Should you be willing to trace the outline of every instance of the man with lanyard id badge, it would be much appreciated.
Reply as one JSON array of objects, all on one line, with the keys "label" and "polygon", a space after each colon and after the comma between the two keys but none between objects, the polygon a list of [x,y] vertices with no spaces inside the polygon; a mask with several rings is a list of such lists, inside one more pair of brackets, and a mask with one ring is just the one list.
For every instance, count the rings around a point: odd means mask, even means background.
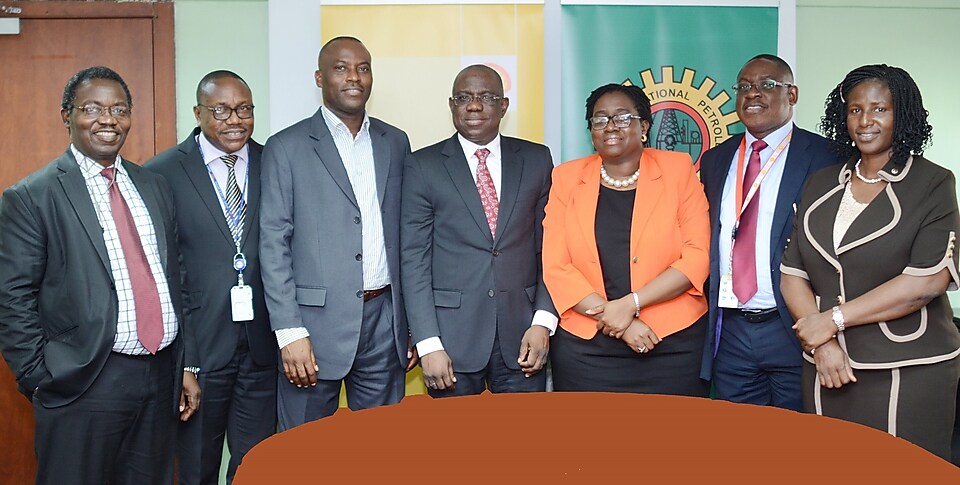
[{"label": "man with lanyard id badge", "polygon": [[185,328],[195,337],[201,366],[189,369],[197,374],[202,391],[199,418],[182,424],[178,433],[179,480],[181,484],[216,483],[219,477],[225,438],[230,455],[226,476],[229,484],[244,454],[255,445],[276,431],[277,343],[269,321],[264,298],[259,255],[259,220],[261,145],[252,139],[254,106],[250,89],[238,75],[229,71],[213,71],[200,80],[194,113],[199,125],[182,143],[150,160],[146,166],[167,178],[173,188],[184,279]]}]

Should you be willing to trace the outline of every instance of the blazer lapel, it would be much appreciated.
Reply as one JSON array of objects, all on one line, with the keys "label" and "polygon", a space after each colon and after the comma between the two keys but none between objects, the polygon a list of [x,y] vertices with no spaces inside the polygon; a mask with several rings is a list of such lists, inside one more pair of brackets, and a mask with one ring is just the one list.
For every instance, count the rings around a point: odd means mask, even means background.
[{"label": "blazer lapel", "polygon": [[798,199],[811,164],[811,154],[808,148],[810,143],[806,133],[794,126],[789,148],[779,189],[771,228],[770,247],[771,265],[775,264],[773,258],[777,257],[777,247],[784,238],[784,231],[792,231],[792,226],[787,222],[793,220],[795,209],[794,204]]},{"label": "blazer lapel", "polygon": [[601,160],[599,156],[595,156],[594,160],[585,165],[581,174],[581,183],[571,191],[570,204],[575,214],[580,226],[585,244],[589,248],[592,262],[599,263],[599,256],[596,241],[595,227],[600,185],[600,178],[599,171]]},{"label": "blazer lapel", "polygon": [[652,151],[644,150],[640,163],[640,175],[637,183],[631,228],[632,254],[637,254],[639,251],[640,235],[643,231],[652,214],[657,211],[657,207],[663,188],[660,180],[662,173],[658,162],[652,155]]},{"label": "blazer lapel", "polygon": [[63,173],[58,177],[64,191],[94,247],[98,256],[112,281],[113,279],[106,246],[103,237],[103,230],[98,219],[84,179],[78,164],[69,149],[58,160],[58,169]]},{"label": "blazer lapel", "polygon": [[259,219],[259,201],[261,189],[260,179],[262,146],[252,140],[248,142],[249,151],[248,172],[246,194],[247,201],[246,203],[247,209],[244,226],[242,234],[241,246],[245,247],[251,230]]},{"label": "blazer lapel", "polygon": [[392,162],[390,144],[386,138],[386,133],[371,121],[370,126],[369,135],[371,139],[375,170],[375,178],[378,201],[383,204],[387,178],[390,168]]},{"label": "blazer lapel", "polygon": [[195,137],[200,131],[196,129],[192,135],[177,148],[182,152],[188,155],[180,160],[182,168],[193,185],[214,223],[219,229],[225,240],[229,243],[230,247],[234,247],[234,241],[219,201],[219,197],[213,184],[200,150],[195,141]]},{"label": "blazer lapel", "polygon": [[446,159],[443,164],[453,182],[469,212],[480,230],[490,243],[494,242],[482,205],[474,177],[470,170],[462,148],[455,134],[445,145],[442,152]]},{"label": "blazer lapel", "polygon": [[126,160],[122,160],[121,162],[139,193],[150,215],[155,231],[155,237],[158,247],[161,264],[166,268],[167,262],[167,239],[165,236],[169,228],[165,227],[165,221],[161,207],[155,190],[156,186],[145,181],[141,172],[142,168]]},{"label": "blazer lapel", "polygon": [[522,181],[523,163],[516,146],[507,137],[501,137],[501,178],[499,200],[499,210],[497,222],[497,242],[502,238],[499,237],[507,226],[515,206]]},{"label": "blazer lapel", "polygon": [[311,127],[311,135],[316,140],[314,150],[323,165],[327,170],[331,177],[348,199],[355,207],[360,208],[358,203],[344,165],[332,136],[324,120],[323,115],[319,108],[312,118]]}]

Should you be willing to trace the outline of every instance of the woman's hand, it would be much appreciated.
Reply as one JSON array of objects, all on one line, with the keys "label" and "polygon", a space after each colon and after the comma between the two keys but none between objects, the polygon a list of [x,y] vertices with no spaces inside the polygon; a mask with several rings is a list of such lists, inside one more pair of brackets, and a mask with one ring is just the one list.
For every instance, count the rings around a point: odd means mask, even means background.
[{"label": "woman's hand", "polygon": [[601,307],[592,308],[586,312],[589,315],[599,315],[597,325],[597,329],[607,336],[619,339],[631,324],[635,317],[636,313],[636,306],[631,293],[622,298],[608,302]]},{"label": "woman's hand", "polygon": [[813,314],[798,320],[793,327],[805,351],[809,352],[821,346],[833,338],[838,331],[838,329],[832,318],[832,314],[827,312],[823,312]]},{"label": "woman's hand", "polygon": [[856,382],[848,356],[840,346],[837,341],[831,339],[816,349],[816,352],[813,354],[820,383],[825,387],[833,389],[852,382]]},{"label": "woman's hand", "polygon": [[629,346],[635,353],[645,353],[650,351],[661,341],[657,335],[642,321],[638,319],[633,319],[631,323],[622,336],[621,340]]}]

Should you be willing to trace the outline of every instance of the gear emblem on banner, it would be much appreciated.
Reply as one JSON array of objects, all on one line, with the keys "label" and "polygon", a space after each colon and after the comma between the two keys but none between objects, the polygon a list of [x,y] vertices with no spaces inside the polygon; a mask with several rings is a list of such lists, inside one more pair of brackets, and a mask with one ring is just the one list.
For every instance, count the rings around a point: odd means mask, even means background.
[{"label": "gear emblem on banner", "polygon": [[[695,166],[699,171],[700,158],[705,151],[720,144],[731,136],[729,127],[739,121],[734,108],[728,113],[722,113],[721,107],[730,100],[730,96],[724,89],[712,98],[709,94],[717,83],[707,75],[698,88],[692,85],[697,71],[685,67],[681,79],[678,83],[674,77],[674,66],[662,66],[661,71],[661,81],[656,83],[651,68],[640,72],[641,87],[650,99],[654,121],[649,133],[649,143],[651,147],[664,150],[688,152],[693,160]],[[632,81],[628,78],[622,84],[633,85]]]}]

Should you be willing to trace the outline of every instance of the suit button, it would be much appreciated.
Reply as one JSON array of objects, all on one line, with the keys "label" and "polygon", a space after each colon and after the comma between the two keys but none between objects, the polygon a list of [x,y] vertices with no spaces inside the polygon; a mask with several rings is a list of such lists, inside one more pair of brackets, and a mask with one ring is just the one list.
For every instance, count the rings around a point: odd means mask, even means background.
[{"label": "suit button", "polygon": [[358,261],[362,261],[362,254],[357,254],[355,257],[356,260]]},{"label": "suit button", "polygon": [[501,254],[500,250],[496,249],[495,248],[492,253],[495,258]]},{"label": "suit button", "polygon": [[638,258],[639,257],[635,256],[632,259],[632,261],[635,265],[638,262]]},{"label": "suit button", "polygon": [[360,224],[361,220],[359,216],[355,216],[353,220],[354,223],[356,224]]},{"label": "suit button", "polygon": [[364,294],[363,290],[358,290],[356,293],[357,297],[359,298],[363,298],[363,294]]},{"label": "suit button", "polygon": [[495,291],[492,289],[488,291],[488,296],[492,298],[495,296]]}]

